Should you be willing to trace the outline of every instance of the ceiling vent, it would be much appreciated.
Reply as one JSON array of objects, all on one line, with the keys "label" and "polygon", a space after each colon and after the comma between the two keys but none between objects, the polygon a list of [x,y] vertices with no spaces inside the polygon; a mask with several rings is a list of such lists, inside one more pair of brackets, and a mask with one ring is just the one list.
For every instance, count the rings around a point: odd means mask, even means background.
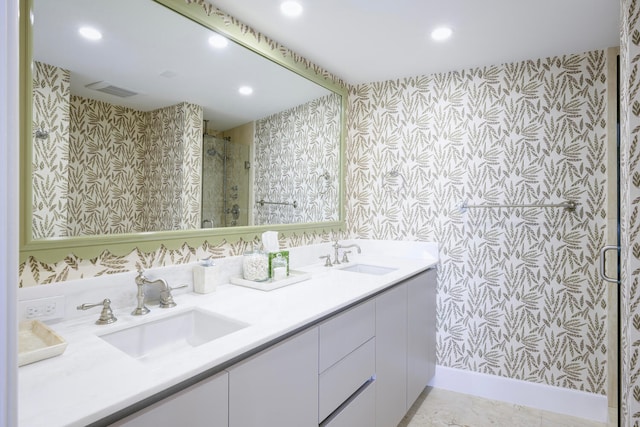
[{"label": "ceiling vent", "polygon": [[138,94],[138,93],[122,88],[113,85],[108,82],[104,81],[99,81],[87,85],[84,87],[95,90],[111,95],[123,98],[130,97]]}]

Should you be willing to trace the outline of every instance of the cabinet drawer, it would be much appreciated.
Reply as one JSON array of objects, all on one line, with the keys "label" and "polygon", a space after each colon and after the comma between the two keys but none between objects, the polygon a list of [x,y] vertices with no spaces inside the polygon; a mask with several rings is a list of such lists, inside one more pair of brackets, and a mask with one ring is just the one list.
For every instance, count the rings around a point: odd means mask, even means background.
[{"label": "cabinet drawer", "polygon": [[367,381],[375,374],[375,339],[371,339],[364,344],[322,373],[319,378],[319,422],[325,419],[362,386]]},{"label": "cabinet drawer", "polygon": [[320,426],[322,427],[370,427],[375,425],[375,381],[370,384],[338,413],[332,418]]},{"label": "cabinet drawer", "polygon": [[322,372],[340,360],[370,339],[375,335],[375,302],[371,300],[348,310],[327,321],[319,326],[319,371]]}]

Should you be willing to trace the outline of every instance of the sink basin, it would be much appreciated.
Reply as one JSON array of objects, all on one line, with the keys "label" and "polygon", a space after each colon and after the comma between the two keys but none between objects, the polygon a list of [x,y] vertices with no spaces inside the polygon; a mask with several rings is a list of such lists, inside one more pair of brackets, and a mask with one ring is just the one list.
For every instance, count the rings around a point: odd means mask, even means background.
[{"label": "sink basin", "polygon": [[196,347],[244,328],[249,324],[197,309],[191,309],[171,316],[127,328],[100,336],[103,340],[132,357],[144,361],[151,361],[183,349]]},{"label": "sink basin", "polygon": [[396,268],[392,268],[365,264],[355,264],[347,267],[341,268],[342,271],[346,271],[360,273],[375,275],[383,275],[391,272],[397,270]]}]

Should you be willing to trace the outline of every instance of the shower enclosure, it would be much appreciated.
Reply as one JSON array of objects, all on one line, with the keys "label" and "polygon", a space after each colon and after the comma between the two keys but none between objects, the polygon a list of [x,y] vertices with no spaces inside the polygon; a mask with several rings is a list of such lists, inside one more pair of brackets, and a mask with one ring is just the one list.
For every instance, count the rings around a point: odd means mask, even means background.
[{"label": "shower enclosure", "polygon": [[206,122],[203,138],[202,191],[202,224],[202,228],[241,226],[249,225],[248,221],[249,215],[248,211],[250,166],[249,157],[249,147],[241,144],[234,144],[229,137],[225,138],[219,138],[206,134]]}]

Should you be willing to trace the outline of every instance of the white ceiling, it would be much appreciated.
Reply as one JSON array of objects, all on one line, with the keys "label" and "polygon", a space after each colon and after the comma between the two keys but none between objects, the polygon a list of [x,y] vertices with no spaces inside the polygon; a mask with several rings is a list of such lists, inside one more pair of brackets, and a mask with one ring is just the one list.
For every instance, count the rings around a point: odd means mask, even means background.
[{"label": "white ceiling", "polygon": [[[304,8],[303,15],[295,19],[283,17],[279,10],[280,0],[210,0],[214,5],[352,84],[385,80],[584,51],[619,45],[619,0],[299,0]],[[204,42],[211,32],[149,0],[34,0],[34,59],[71,70],[72,93],[145,111],[185,101],[203,106],[205,118],[211,121],[209,129],[225,130],[306,102],[326,94],[326,90],[244,49],[231,49],[216,53]],[[117,99],[83,87],[97,81],[104,81],[140,94],[129,98]],[[77,27],[82,24],[92,24],[103,30],[105,37],[98,43],[90,43],[77,37]],[[429,39],[433,26],[449,24],[455,32],[449,41],[437,43]],[[255,91],[251,98],[238,97],[237,88],[243,84],[254,85]],[[259,60],[261,65],[248,61]]]},{"label": "white ceiling", "polygon": [[[282,16],[279,10],[280,0],[210,0],[214,5],[352,84],[369,82],[518,61],[605,48],[619,45],[619,0],[299,0],[304,9],[302,16],[293,19]],[[449,41],[437,43],[430,40],[429,35],[434,27],[443,24],[450,25],[455,33]]]},{"label": "white ceiling", "polygon": [[[328,90],[234,43],[222,50],[212,49],[207,40],[213,32],[150,0],[34,0],[33,55],[35,60],[69,70],[71,74],[71,93],[77,95],[143,111],[149,111],[183,102],[189,102],[203,107],[205,119],[210,120],[208,130],[226,130],[302,104],[328,94]],[[114,86],[136,92],[135,96],[120,98],[90,89],[84,86],[103,80]],[[103,37],[99,42],[91,42],[78,37],[77,29],[84,25],[90,25],[102,31]],[[240,85],[251,85],[254,89],[254,94],[246,98],[237,93]]]}]

